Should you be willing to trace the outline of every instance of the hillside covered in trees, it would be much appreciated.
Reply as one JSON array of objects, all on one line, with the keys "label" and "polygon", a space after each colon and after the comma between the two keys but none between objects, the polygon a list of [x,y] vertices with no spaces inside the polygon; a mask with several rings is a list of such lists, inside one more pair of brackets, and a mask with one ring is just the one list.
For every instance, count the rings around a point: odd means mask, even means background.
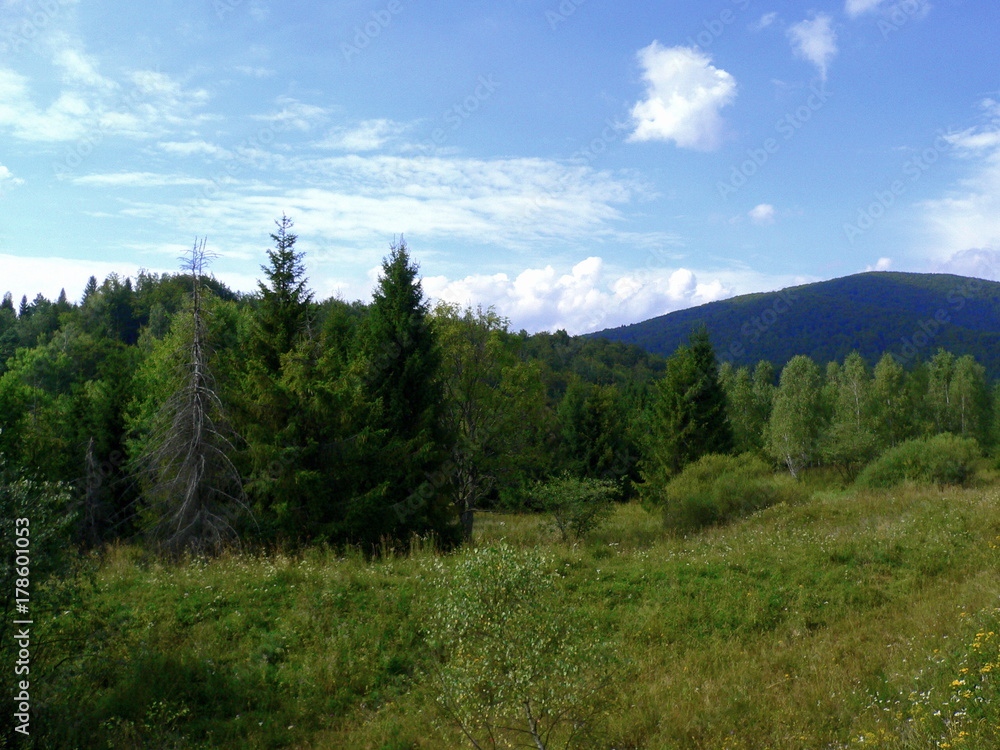
[{"label": "hillside covered in trees", "polygon": [[789,288],[776,292],[750,294],[679,311],[641,322],[598,332],[590,336],[639,345],[651,353],[667,356],[683,343],[692,328],[705,324],[721,360],[748,366],[765,359],[780,369],[793,357],[804,353],[820,363],[838,360],[857,350],[869,363],[890,352],[907,368],[930,359],[940,347],[960,356],[971,355],[984,365],[991,380],[1000,377],[1000,282],[943,274],[872,272]]},{"label": "hillside covered in trees", "polygon": [[[856,349],[828,362],[799,352],[785,363],[721,361],[707,326],[694,327],[666,358],[607,338],[514,332],[496,311],[429,303],[406,244],[391,246],[370,303],[314,298],[289,217],[277,221],[254,294],[234,293],[212,277],[204,243],[195,242],[178,274],[90,279],[79,302],[3,298],[0,308],[0,518],[6,549],[30,527],[30,579],[6,557],[0,656],[14,663],[15,592],[29,590],[42,644],[33,666],[39,746],[150,747],[342,746],[435,747],[496,736],[531,740],[534,747],[676,746],[696,715],[707,746],[719,747],[724,727],[754,716],[747,749],[785,735],[771,720],[810,723],[815,737],[858,737],[887,721],[881,711],[831,724],[809,704],[720,703],[721,719],[692,693],[683,716],[647,721],[637,695],[670,692],[657,665],[681,649],[717,666],[719,648],[760,673],[748,685],[740,668],[725,676],[728,691],[769,692],[794,670],[747,656],[775,652],[810,632],[829,633],[868,617],[866,636],[883,640],[884,607],[940,613],[956,582],[982,595],[998,532],[992,501],[961,489],[968,510],[952,511],[938,489],[995,476],[1000,391],[978,358],[940,348],[908,364],[887,350],[869,358]],[[889,664],[874,652],[838,672],[841,717],[865,711],[868,693],[852,693],[870,665]],[[986,723],[921,727],[925,737],[994,737]],[[841,660],[841,639],[820,657],[831,671]],[[903,486],[882,508],[868,493]],[[707,688],[720,671],[692,663]],[[996,617],[976,603],[984,634]],[[995,668],[970,651],[959,663]],[[621,742],[595,739],[607,727]],[[996,689],[983,677],[976,696]]]},{"label": "hillside covered in trees", "polygon": [[[52,484],[68,494],[74,541],[88,547],[119,539],[145,539],[174,551],[241,544],[353,544],[371,551],[385,544],[405,544],[410,535],[432,535],[445,547],[473,538],[475,509],[541,508],[547,482],[570,481],[611,498],[657,498],[669,479],[704,454],[755,454],[795,475],[805,468],[828,465],[852,476],[882,452],[909,439],[951,432],[989,449],[997,440],[993,381],[982,358],[938,348],[902,365],[880,320],[904,330],[946,303],[952,308],[932,342],[965,335],[978,353],[996,335],[996,285],[949,277],[871,274],[703,307],[631,329],[630,342],[513,330],[495,311],[428,303],[405,244],[391,248],[371,304],[313,298],[289,218],[281,217],[255,294],[236,294],[212,278],[203,247],[194,245],[182,273],[89,281],[80,302],[4,298],[0,311],[0,446],[8,475]],[[777,309],[777,299],[788,299],[787,308],[760,337],[759,346],[782,346],[774,360],[754,360],[752,368],[717,356],[718,342],[740,334],[736,320]],[[679,331],[683,323],[708,318],[698,333],[688,330],[667,359],[642,351],[640,330]],[[814,354],[826,350],[849,352],[825,361]]]},{"label": "hillside covered in trees", "polygon": [[371,304],[313,299],[289,218],[280,219],[256,294],[235,294],[209,275],[210,260],[196,244],[182,273],[89,281],[80,302],[23,298],[18,307],[7,293],[0,308],[0,449],[10,474],[58,484],[71,492],[76,541],[89,545],[143,536],[176,549],[234,543],[348,543],[370,548],[417,534],[435,534],[445,546],[461,539],[460,517],[469,536],[474,508],[525,504],[529,486],[564,470],[577,476],[613,478],[622,493],[636,475],[635,419],[649,384],[663,369],[663,360],[632,346],[552,334],[515,333],[496,312],[427,303],[405,244],[391,248]]}]

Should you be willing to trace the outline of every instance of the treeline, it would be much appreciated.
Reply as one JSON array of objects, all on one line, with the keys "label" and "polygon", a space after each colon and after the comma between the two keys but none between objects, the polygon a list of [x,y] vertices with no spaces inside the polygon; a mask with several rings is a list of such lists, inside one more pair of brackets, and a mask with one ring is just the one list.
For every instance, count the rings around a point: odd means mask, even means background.
[{"label": "treeline", "polygon": [[18,308],[8,293],[0,308],[0,486],[43,487],[64,505],[59,528],[71,517],[72,542],[88,548],[119,539],[146,539],[170,551],[236,544],[354,544],[369,550],[407,544],[412,535],[433,536],[446,548],[471,537],[476,509],[558,509],[566,529],[586,523],[586,515],[572,515],[573,499],[646,497],[655,500],[682,469],[706,454],[753,455],[796,476],[813,466],[835,467],[848,479],[888,449],[911,438],[950,432],[989,448],[997,444],[997,395],[976,360],[940,352],[929,362],[907,371],[888,354],[871,367],[858,353],[822,368],[807,357],[795,357],[779,373],[765,361],[752,369],[719,364],[703,329],[666,360],[606,339],[516,332],[495,311],[440,304],[430,307],[405,243],[390,248],[370,304],[313,298],[290,219],[281,217],[255,293],[234,293],[211,276],[203,244],[193,246],[182,273],[88,280],[81,302],[23,298]]},{"label": "treeline", "polygon": [[836,469],[845,480],[852,480],[878,457],[908,441],[947,434],[971,440],[982,450],[993,449],[1000,441],[1000,389],[988,381],[984,367],[969,354],[958,358],[942,348],[928,361],[906,371],[891,354],[885,353],[872,368],[857,351],[822,368],[807,355],[794,356],[778,374],[772,364],[762,360],[754,368],[718,363],[704,327],[668,358],[664,377],[655,384],[643,445],[641,490],[648,499],[662,502],[665,486],[687,466],[709,454],[747,455],[766,459],[797,477],[806,469],[822,467]]},{"label": "treeline", "polygon": [[475,508],[532,507],[538,483],[556,475],[612,481],[619,497],[629,496],[638,477],[640,415],[651,383],[663,371],[663,360],[626,345],[557,334],[514,332],[496,312],[444,304],[430,308],[405,244],[395,245],[387,256],[371,304],[313,299],[289,218],[278,221],[256,293],[236,294],[208,274],[209,259],[196,243],[182,273],[89,280],[80,303],[38,297],[16,308],[9,293],[0,305],[0,451],[5,460],[3,483],[29,479],[66,490],[76,543],[90,547],[118,539],[148,538],[171,551],[231,544],[356,544],[370,550],[408,541],[412,534],[435,536],[446,547],[471,534]]}]

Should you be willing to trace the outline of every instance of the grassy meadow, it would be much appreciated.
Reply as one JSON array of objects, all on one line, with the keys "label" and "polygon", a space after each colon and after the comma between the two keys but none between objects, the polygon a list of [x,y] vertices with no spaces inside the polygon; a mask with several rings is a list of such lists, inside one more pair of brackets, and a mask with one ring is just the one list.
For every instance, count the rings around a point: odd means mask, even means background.
[{"label": "grassy meadow", "polygon": [[[682,537],[664,531],[661,515],[634,504],[619,506],[608,522],[576,544],[563,542],[543,515],[479,514],[476,549],[505,545],[525,554],[541,554],[552,585],[540,593],[539,616],[574,625],[573,635],[601,648],[605,658],[577,666],[592,670],[596,688],[586,699],[591,733],[574,747],[743,749],[842,748],[1000,748],[1000,482],[980,475],[978,486],[945,489],[911,486],[884,491],[815,489],[802,503],[777,505],[738,522]],[[441,707],[441,647],[429,627],[454,571],[475,549],[442,556],[417,543],[408,555],[375,559],[317,549],[298,554],[240,555],[166,563],[127,546],[109,548],[67,591],[74,604],[40,620],[36,732],[43,746],[102,748],[343,748],[381,750],[473,747]]]}]

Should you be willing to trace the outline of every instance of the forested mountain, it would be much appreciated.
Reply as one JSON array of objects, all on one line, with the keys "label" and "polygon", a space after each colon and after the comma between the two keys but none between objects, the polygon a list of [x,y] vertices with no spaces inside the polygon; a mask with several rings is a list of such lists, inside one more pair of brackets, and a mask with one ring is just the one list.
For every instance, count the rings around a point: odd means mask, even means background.
[{"label": "forested mountain", "polygon": [[840,361],[854,349],[872,364],[888,351],[907,369],[918,363],[929,361],[939,347],[958,355],[972,354],[985,368],[990,379],[1000,378],[1000,283],[952,275],[887,272],[871,272],[790,288],[777,292],[750,294],[671,313],[635,324],[601,331],[589,335],[640,346],[652,353],[667,356],[684,343],[693,328],[705,324],[720,360],[748,366],[765,359],[780,370],[793,356],[804,353],[817,362]]}]

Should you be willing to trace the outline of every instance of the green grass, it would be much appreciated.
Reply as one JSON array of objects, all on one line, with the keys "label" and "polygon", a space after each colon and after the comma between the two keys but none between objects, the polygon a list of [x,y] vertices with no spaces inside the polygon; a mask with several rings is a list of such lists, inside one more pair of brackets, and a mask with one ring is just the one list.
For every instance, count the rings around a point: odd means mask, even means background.
[{"label": "green grass", "polygon": [[[577,544],[563,544],[545,518],[483,513],[477,517],[477,545],[505,542],[517,548],[544,548],[559,576],[548,605],[555,612],[576,612],[619,656],[596,748],[863,748],[998,747],[1000,720],[1000,490],[988,485],[974,489],[816,492],[806,503],[775,506],[731,525],[681,537],[666,533],[660,517],[634,505],[621,506],[606,525]],[[373,561],[320,549],[300,555],[242,556],[169,564],[146,558],[136,548],[113,548],[101,560],[92,583],[80,582],[82,606],[38,624],[49,645],[38,657],[44,678],[37,688],[38,725],[50,746],[100,748],[458,748],[467,746],[436,710],[433,652],[424,631],[441,575],[434,553],[417,547],[408,556]],[[447,570],[469,552],[441,559]]]}]

